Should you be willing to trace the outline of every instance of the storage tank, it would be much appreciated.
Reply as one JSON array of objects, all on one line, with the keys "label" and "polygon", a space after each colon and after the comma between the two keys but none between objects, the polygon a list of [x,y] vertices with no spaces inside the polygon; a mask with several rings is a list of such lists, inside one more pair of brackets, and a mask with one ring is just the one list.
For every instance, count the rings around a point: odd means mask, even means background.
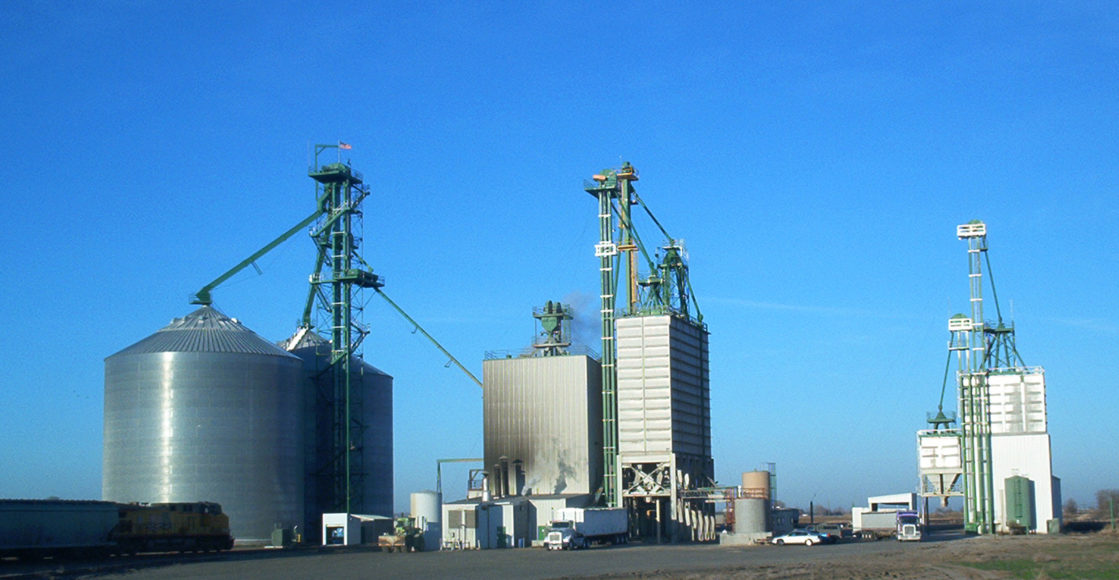
[{"label": "storage tank", "polygon": [[428,490],[411,493],[411,515],[417,519],[422,518],[429,523],[439,523],[441,520],[441,513],[442,497],[440,493]]},{"label": "storage tank", "polygon": [[762,498],[747,498],[735,500],[735,534],[753,534],[766,532],[768,528],[769,514],[769,500]]},{"label": "storage tank", "polygon": [[770,487],[771,479],[771,474],[767,471],[753,471],[742,473],[742,492],[744,497],[767,499],[771,499],[771,491]]},{"label": "storage tank", "polygon": [[1036,527],[1034,517],[1035,507],[1033,482],[1025,477],[1016,475],[1005,479],[1006,524],[1020,526],[1026,530],[1032,530]]},{"label": "storage tank", "polygon": [[266,540],[277,523],[286,527],[303,524],[303,398],[300,386],[301,361],[210,306],[204,306],[146,338],[105,359],[103,500],[122,502],[219,502],[230,518],[231,532],[238,541]]},{"label": "storage tank", "polygon": [[442,494],[429,490],[412,493],[410,497],[411,505],[411,515],[415,520],[415,525],[423,531],[424,551],[436,550],[440,548],[442,533],[441,519],[442,509]]},{"label": "storage tank", "polygon": [[[332,461],[333,395],[332,376],[329,371],[331,352],[331,342],[310,329],[301,328],[289,338],[279,343],[281,348],[299,357],[303,361],[302,384],[307,417],[304,422],[306,491],[305,498],[308,539],[315,540],[323,513],[344,511],[345,498],[332,496]],[[354,480],[360,487],[360,493],[355,493],[351,499],[351,513],[370,515],[393,516],[393,378],[362,359],[356,358],[351,361],[352,383],[359,386],[351,402],[351,410],[359,416],[363,432],[360,443],[362,451],[360,465],[354,465]]]}]

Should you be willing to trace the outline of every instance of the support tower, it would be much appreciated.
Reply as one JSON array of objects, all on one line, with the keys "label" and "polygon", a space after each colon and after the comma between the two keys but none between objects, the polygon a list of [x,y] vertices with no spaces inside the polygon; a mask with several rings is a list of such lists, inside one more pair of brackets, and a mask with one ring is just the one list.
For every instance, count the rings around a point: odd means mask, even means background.
[{"label": "support tower", "polygon": [[957,372],[962,433],[962,445],[965,491],[964,521],[966,531],[982,534],[993,533],[994,511],[991,446],[991,429],[987,378],[985,370],[987,350],[983,313],[983,286],[982,263],[987,251],[986,228],[983,222],[973,221],[957,227],[957,237],[968,242],[970,301],[971,307],[970,330],[964,330],[968,348],[960,358],[961,368]]},{"label": "support tower", "polygon": [[316,183],[316,195],[321,212],[311,234],[318,252],[302,323],[307,330],[314,326],[313,314],[317,303],[320,316],[330,328],[329,380],[320,383],[325,391],[317,395],[329,402],[330,446],[327,458],[317,468],[320,477],[328,483],[329,496],[335,510],[348,513],[365,511],[364,489],[367,473],[364,461],[365,432],[363,391],[358,384],[361,344],[368,331],[360,317],[362,301],[354,299],[364,288],[382,288],[383,283],[358,253],[361,241],[361,203],[370,193],[360,174],[339,159],[334,163],[320,163],[320,155],[331,149],[349,149],[348,145],[315,145],[315,161],[308,174]]}]

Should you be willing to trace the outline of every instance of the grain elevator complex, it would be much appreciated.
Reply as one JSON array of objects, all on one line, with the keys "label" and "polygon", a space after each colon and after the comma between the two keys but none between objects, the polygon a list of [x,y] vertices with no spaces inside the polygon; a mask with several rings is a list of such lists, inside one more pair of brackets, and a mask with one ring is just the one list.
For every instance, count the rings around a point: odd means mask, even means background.
[{"label": "grain elevator complex", "polygon": [[[1018,352],[1013,323],[1005,323],[997,298],[988,255],[986,223],[973,221],[957,227],[957,236],[968,243],[971,315],[956,314],[947,321],[950,336],[945,374],[938,411],[927,416],[931,429],[918,431],[918,455],[921,496],[940,500],[946,506],[950,497],[964,498],[964,522],[966,531],[982,534],[1015,532],[1056,533],[1061,525],[1061,503],[1060,480],[1053,476],[1047,413],[1044,368],[1026,366]],[[952,360],[956,359],[956,380],[959,414],[943,412],[944,399]],[[984,318],[984,288],[989,286],[998,319],[991,321]],[[989,282],[984,284],[984,264]]]},{"label": "grain elevator complex", "polygon": [[[394,482],[393,378],[365,360],[361,347],[368,330],[362,319],[363,293],[376,293],[422,331],[383,291],[384,283],[361,254],[361,205],[371,192],[341,154],[349,145],[317,145],[309,175],[315,183],[315,206],[309,216],[194,294],[195,310],[105,360],[105,420],[103,499],[121,502],[219,502],[229,515],[233,534],[241,543],[275,541],[277,531],[315,543],[378,542],[375,534],[392,529]],[[710,365],[707,327],[693,291],[683,241],[670,235],[636,191],[637,169],[628,163],[593,175],[578,196],[600,228],[597,243],[587,249],[587,268],[599,267],[598,308],[576,311],[567,303],[531,296],[535,341],[523,351],[486,351],[481,382],[426,332],[422,332],[482,388],[482,457],[445,460],[477,463],[470,488],[444,502],[443,489],[412,494],[412,516],[426,549],[539,546],[549,524],[572,509],[624,510],[624,531],[610,538],[657,542],[714,541],[721,524],[733,529],[736,510],[744,536],[757,537],[796,524],[796,514],[777,506],[774,468],[743,475],[743,486],[722,486],[716,481],[712,445]],[[982,322],[982,258],[986,257],[986,225],[976,222],[960,226],[960,237],[970,243],[972,313],[950,319],[949,362],[956,359],[959,418],[941,409],[917,435],[922,497],[944,500],[962,496],[968,531],[990,533],[1017,526],[1039,532],[1059,530],[1059,482],[1051,473],[1043,369],[1025,366],[1017,355],[1012,324]],[[214,307],[211,294],[222,283],[295,234],[308,230],[316,252],[305,307],[292,335],[269,342]],[[592,321],[599,332],[594,345],[576,344],[572,328],[575,318]],[[722,505],[726,518],[717,521],[716,507]],[[637,222],[653,226],[639,234]],[[337,153],[337,162],[321,161]]]}]

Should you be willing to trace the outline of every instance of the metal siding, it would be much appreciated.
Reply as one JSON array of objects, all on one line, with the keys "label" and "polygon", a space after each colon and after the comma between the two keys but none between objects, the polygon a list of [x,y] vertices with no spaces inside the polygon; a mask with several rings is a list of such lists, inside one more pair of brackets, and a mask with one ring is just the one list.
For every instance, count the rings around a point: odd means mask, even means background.
[{"label": "metal siding", "polygon": [[681,453],[703,458],[710,458],[710,396],[708,378],[708,355],[707,332],[697,326],[674,316],[644,316],[618,319],[618,408],[619,453],[626,455],[668,453]]},{"label": "metal siding", "polygon": [[1023,476],[1033,482],[1037,533],[1047,533],[1047,522],[1055,517],[1060,507],[1053,505],[1053,498],[1050,436],[1046,434],[1026,434],[1022,435],[992,435],[992,471],[995,484],[995,522],[1005,523],[1005,481],[1012,476]]},{"label": "metal siding", "polygon": [[301,363],[296,357],[246,352],[139,352],[126,350],[105,360],[103,499],[122,502],[185,502],[205,500],[221,503],[230,520],[233,535],[241,539],[268,538],[275,523],[301,524],[303,520],[303,400],[299,384]]},{"label": "metal siding", "polygon": [[1006,374],[994,374],[988,377],[992,434],[1043,433],[1047,431],[1046,389],[1043,370],[1036,369],[1029,372]]},{"label": "metal siding", "polygon": [[954,436],[919,435],[919,466],[922,473],[958,473],[962,468],[960,437]]},{"label": "metal siding", "polygon": [[[484,428],[485,468],[493,474],[504,456],[509,472],[513,472],[513,462],[520,459],[523,470],[523,486],[511,473],[509,490],[513,495],[527,490],[534,494],[589,493],[598,488],[602,474],[601,441],[601,373],[598,363],[585,355],[493,359],[484,361]],[[491,489],[496,489],[500,476],[490,478]]]}]

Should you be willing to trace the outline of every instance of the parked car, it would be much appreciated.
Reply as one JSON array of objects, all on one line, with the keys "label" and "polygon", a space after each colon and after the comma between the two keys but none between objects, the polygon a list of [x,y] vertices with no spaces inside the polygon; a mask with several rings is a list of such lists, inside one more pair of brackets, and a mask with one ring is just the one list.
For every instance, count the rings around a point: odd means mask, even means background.
[{"label": "parked car", "polygon": [[786,534],[773,538],[772,542],[777,545],[794,544],[800,544],[808,546],[827,543],[827,540],[819,533],[803,529],[796,529]]}]

